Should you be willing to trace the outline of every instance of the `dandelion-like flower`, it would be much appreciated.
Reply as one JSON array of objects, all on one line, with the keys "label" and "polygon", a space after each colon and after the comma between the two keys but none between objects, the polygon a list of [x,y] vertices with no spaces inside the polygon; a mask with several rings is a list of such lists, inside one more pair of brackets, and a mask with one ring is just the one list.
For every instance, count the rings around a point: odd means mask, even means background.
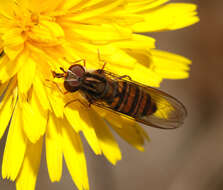
[{"label": "dandelion-like flower", "polygon": [[126,141],[139,150],[143,151],[144,140],[149,138],[141,127],[135,122],[105,111],[101,111],[93,105],[89,108],[77,102],[64,106],[68,102],[75,98],[84,101],[78,92],[64,95],[59,89],[63,87],[61,79],[55,81],[52,75],[52,71],[59,71],[60,67],[67,69],[74,61],[82,59],[86,60],[86,69],[100,69],[103,63],[98,60],[98,50],[101,57],[106,63],[106,70],[122,75],[128,75],[135,80],[144,84],[157,87],[164,78],[178,79],[187,77],[190,61],[183,57],[155,49],[155,39],[139,34],[143,32],[153,32],[179,29],[198,22],[195,5],[183,3],[165,3],[169,0],[112,0],[108,1],[102,0],[31,0],[5,0],[0,3],[0,94],[2,98],[0,105],[0,136],[1,138],[9,124],[9,129],[2,164],[2,177],[16,182],[17,190],[34,189],[39,168],[43,141],[45,139],[47,165],[50,178],[52,182],[59,181],[62,173],[62,161],[63,157],[74,182],[79,189],[89,189],[85,157],[79,133],[82,132],[93,151],[98,155],[103,154],[113,165],[122,158],[118,145],[109,129],[108,124]]}]

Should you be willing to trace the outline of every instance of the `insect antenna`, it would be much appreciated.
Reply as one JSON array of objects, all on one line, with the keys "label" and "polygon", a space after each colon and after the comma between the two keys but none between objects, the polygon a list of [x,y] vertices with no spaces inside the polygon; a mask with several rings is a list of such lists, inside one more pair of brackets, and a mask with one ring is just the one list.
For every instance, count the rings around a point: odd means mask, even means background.
[{"label": "insect antenna", "polygon": [[60,66],[60,70],[64,72],[65,73],[67,72],[61,67]]},{"label": "insect antenna", "polygon": [[61,67],[60,66],[60,70],[64,73],[57,73],[54,71],[52,71],[53,77],[56,78],[64,78],[65,77],[67,72]]},{"label": "insect antenna", "polygon": [[57,73],[54,71],[52,71],[52,74],[54,78],[64,78],[64,77],[66,73]]}]

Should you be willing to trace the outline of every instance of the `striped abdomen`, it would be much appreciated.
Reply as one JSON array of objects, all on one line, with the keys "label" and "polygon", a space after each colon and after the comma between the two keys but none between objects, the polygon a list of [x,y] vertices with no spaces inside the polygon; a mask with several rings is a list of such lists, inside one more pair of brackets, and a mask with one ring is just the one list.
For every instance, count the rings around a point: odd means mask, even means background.
[{"label": "striped abdomen", "polygon": [[113,82],[113,86],[111,87],[113,90],[116,89],[115,97],[105,100],[110,106],[113,110],[120,112],[133,117],[150,115],[156,111],[157,109],[156,104],[151,100],[151,96],[146,92],[142,90],[139,86],[131,84],[126,81],[120,81],[118,82]]}]

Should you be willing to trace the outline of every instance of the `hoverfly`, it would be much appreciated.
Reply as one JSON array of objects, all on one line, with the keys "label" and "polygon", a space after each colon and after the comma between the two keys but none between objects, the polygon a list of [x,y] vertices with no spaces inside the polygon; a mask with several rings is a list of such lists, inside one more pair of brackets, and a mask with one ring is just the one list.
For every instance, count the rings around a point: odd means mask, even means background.
[{"label": "hoverfly", "polygon": [[178,127],[183,124],[183,122],[187,114],[186,110],[183,104],[175,98],[162,91],[156,89],[148,86],[146,86],[131,80],[130,76],[119,76],[107,71],[102,68],[91,72],[86,71],[82,65],[78,64],[72,64],[66,72],[63,68],[59,68],[64,72],[62,73],[57,73],[53,71],[53,76],[56,78],[64,78],[64,88],[69,92],[74,92],[78,90],[81,92],[89,103],[109,110],[135,120],[146,125],[158,128],[167,129],[173,129]]}]

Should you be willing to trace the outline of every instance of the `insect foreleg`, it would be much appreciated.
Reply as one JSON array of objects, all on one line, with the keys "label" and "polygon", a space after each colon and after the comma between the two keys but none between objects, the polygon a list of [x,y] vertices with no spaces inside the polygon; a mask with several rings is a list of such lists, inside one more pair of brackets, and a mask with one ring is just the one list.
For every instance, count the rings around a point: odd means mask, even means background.
[{"label": "insect foreleg", "polygon": [[132,80],[132,78],[131,77],[127,75],[123,75],[123,76],[118,77],[118,79],[129,78],[127,79]]},{"label": "insect foreleg", "polygon": [[45,79],[46,81],[51,82],[55,85],[56,85],[56,86],[60,92],[64,95],[68,93],[68,91],[63,91],[59,85],[55,82],[53,81],[48,80],[50,79]]},{"label": "insect foreleg", "polygon": [[72,63],[75,64],[80,62],[83,62],[85,68],[86,66],[86,60],[84,59],[79,59],[81,60],[77,60]]},{"label": "insect foreleg", "polygon": [[70,63],[75,64],[82,62],[83,62],[84,67],[86,67],[86,60],[84,59],[77,60],[73,62],[68,61],[65,57],[64,60]]},{"label": "insect foreleg", "polygon": [[80,100],[81,99],[76,99],[72,100],[68,102],[63,106],[66,107],[70,104],[76,102],[78,102],[85,107],[88,107],[88,105]]},{"label": "insect foreleg", "polygon": [[97,101],[97,100],[86,94],[85,97],[88,101],[89,105],[88,103],[88,106],[91,107],[91,103],[92,104]]}]

